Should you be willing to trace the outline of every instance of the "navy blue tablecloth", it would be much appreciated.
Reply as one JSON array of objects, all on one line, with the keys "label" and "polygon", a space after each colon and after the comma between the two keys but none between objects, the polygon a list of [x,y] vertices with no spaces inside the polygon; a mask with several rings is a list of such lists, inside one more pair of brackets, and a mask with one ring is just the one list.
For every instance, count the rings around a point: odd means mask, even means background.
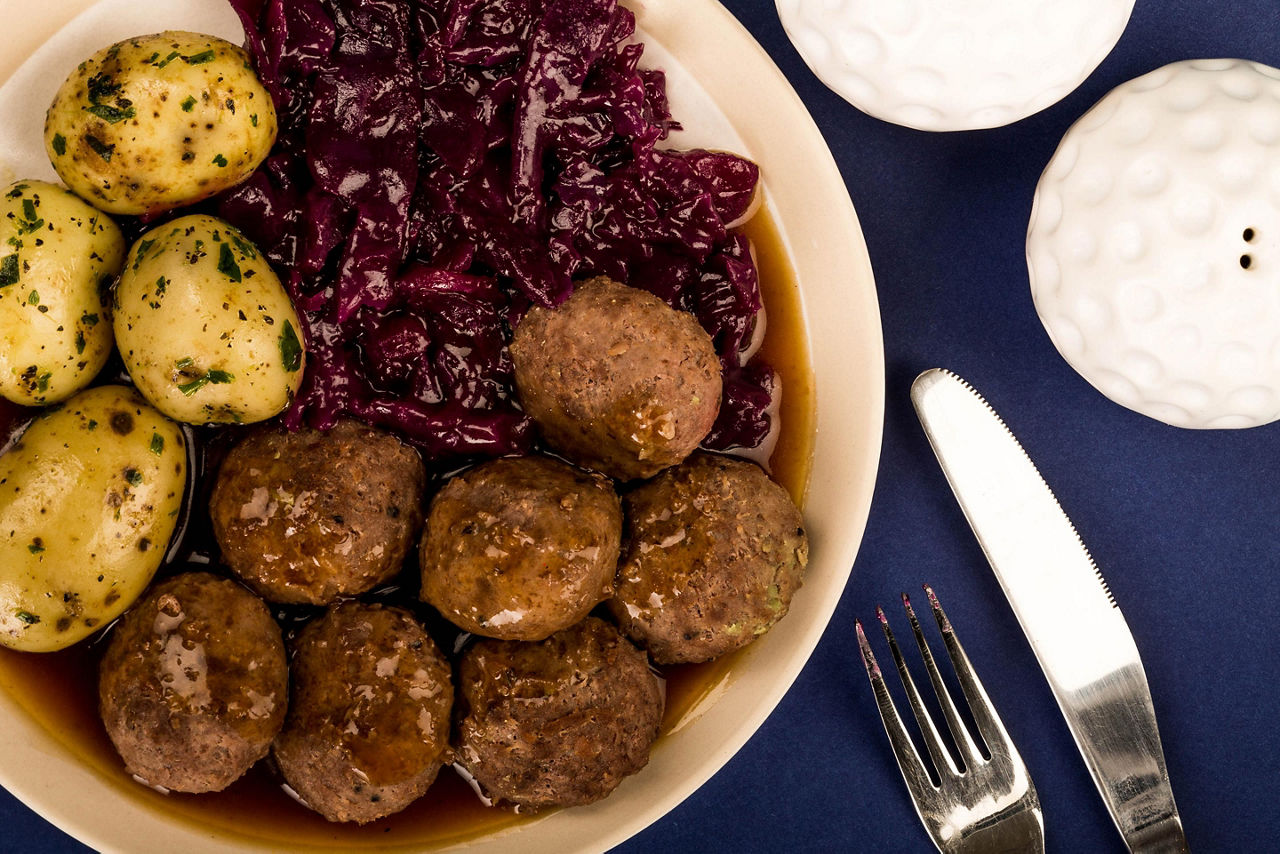
[{"label": "navy blue tablecloth", "polygon": [[[1280,67],[1280,8],[1275,0],[1140,0],[1119,46],[1078,90],[1054,107],[1009,127],[973,133],[927,134],[872,120],[823,87],[798,58],[767,0],[724,0],[790,79],[829,141],[862,222],[877,280],[887,363],[887,401],[882,462],[868,528],[849,586],[821,643],[793,688],[757,734],[719,774],[670,814],[622,846],[619,851],[931,851],[892,759],[855,646],[853,619],[870,620],[881,602],[901,628],[897,594],[933,583],[1018,745],[1040,792],[1049,852],[1125,851],[1026,642],[932,456],[907,399],[911,379],[928,366],[950,367],[979,387],[1020,437],[1088,543],[1126,616],[1143,657],[1158,713],[1169,770],[1191,845],[1197,851],[1267,851],[1280,790],[1280,728],[1277,724],[1280,586],[1280,423],[1244,431],[1187,431],[1166,426],[1109,402],[1060,359],[1035,315],[1027,283],[1023,241],[1037,178],[1068,126],[1112,87],[1174,60],[1236,56]],[[74,851],[83,849],[0,790],[0,851]]]}]

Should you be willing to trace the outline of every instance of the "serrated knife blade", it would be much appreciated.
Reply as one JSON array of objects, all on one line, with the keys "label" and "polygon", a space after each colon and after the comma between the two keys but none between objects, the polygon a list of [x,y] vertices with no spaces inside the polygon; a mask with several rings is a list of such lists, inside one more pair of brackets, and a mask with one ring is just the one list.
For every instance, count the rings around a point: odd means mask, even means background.
[{"label": "serrated knife blade", "polygon": [[911,389],[912,402],[939,462],[1026,635],[1110,814],[1131,852],[1184,852],[1188,849],[1167,772],[1148,683],[1132,634],[1093,558],[1021,444],[986,400],[968,383],[948,370],[932,369],[918,376]]}]

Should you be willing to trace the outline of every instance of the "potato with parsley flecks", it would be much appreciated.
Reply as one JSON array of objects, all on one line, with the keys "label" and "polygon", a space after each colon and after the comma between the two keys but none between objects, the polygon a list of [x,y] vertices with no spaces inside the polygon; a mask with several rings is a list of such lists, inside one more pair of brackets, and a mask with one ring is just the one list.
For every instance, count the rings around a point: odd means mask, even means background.
[{"label": "potato with parsley flecks", "polygon": [[298,317],[284,288],[259,250],[237,228],[206,214],[178,218],[144,233],[130,249],[114,296],[113,319],[117,346],[133,382],[150,402],[169,417],[190,423],[249,423],[265,420],[283,411],[295,397],[304,375],[305,355]]},{"label": "potato with parsley flecks", "polygon": [[36,406],[62,401],[89,384],[107,361],[113,342],[108,302],[110,286],[120,271],[127,245],[119,227],[108,217],[62,187],[41,181],[25,180],[11,185],[0,199],[0,396],[21,405]]},{"label": "potato with parsley flecks", "polygon": [[109,46],[80,63],[60,87],[45,117],[44,145],[57,174],[76,193],[103,211],[119,214],[153,213],[196,202],[244,181],[268,155],[278,128],[272,100],[255,74],[243,49],[217,37],[178,30],[128,39]]},{"label": "potato with parsley flecks", "polygon": [[132,389],[115,384],[90,388],[38,416],[18,441],[0,457],[0,645],[31,653],[65,648],[111,622],[137,599],[158,569],[176,526],[186,486],[188,453],[181,429],[150,406]]}]

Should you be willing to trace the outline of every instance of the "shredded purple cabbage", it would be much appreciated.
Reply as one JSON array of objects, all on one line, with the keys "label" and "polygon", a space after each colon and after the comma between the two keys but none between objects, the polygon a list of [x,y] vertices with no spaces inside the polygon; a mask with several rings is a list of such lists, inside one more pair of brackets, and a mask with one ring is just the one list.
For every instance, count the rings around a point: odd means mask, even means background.
[{"label": "shredded purple cabbage", "polygon": [[229,0],[246,26],[246,46],[280,116],[280,136],[269,158],[247,182],[219,197],[218,212],[254,238],[280,270],[305,322],[311,363],[302,390],[285,417],[286,425],[328,427],[344,412],[399,431],[433,459],[526,452],[533,442],[532,425],[516,404],[508,345],[510,330],[531,304],[554,306],[571,294],[573,279],[602,274],[651,291],[673,306],[694,313],[714,340],[725,370],[725,396],[719,420],[705,443],[710,448],[756,447],[768,433],[775,374],[758,360],[743,364],[762,301],[748,241],[730,230],[749,208],[758,178],[757,166],[732,154],[657,149],[673,128],[662,72],[640,69],[633,14],[610,0]]}]

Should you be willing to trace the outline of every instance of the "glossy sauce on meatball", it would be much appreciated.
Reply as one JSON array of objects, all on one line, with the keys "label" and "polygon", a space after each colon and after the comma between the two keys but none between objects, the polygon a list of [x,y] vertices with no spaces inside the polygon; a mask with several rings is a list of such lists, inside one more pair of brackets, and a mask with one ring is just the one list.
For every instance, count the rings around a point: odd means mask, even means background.
[{"label": "glossy sauce on meatball", "polygon": [[361,594],[397,575],[421,523],[421,497],[425,487],[425,468],[417,452],[389,433],[351,421],[341,421],[327,432],[305,428],[293,434],[277,429],[252,433],[231,449],[222,463],[210,502],[213,531],[227,566],[268,600],[281,603],[328,604],[340,597]]},{"label": "glossy sauce on meatball", "polygon": [[546,443],[571,461],[623,481],[648,477],[685,459],[709,433],[718,414],[722,392],[721,366],[711,339],[691,314],[673,309],[653,294],[602,277],[578,283],[572,296],[555,310],[534,306],[517,326],[510,347],[521,405],[538,426]]},{"label": "glossy sauce on meatball", "polygon": [[287,662],[281,632],[264,602],[234,581],[203,572],[188,572],[161,582],[119,620],[100,665],[99,708],[104,726],[130,772],[151,785],[182,792],[205,792],[223,790],[265,755],[284,720],[288,696]]},{"label": "glossy sauce on meatball", "polygon": [[548,457],[532,456],[494,460],[480,465],[450,480],[432,500],[419,554],[422,571],[422,598],[438,609],[445,618],[465,630],[491,637],[537,641],[584,618],[591,608],[611,595],[619,553],[622,524],[621,505],[610,480]]},{"label": "glossy sauce on meatball", "polygon": [[650,668],[646,656],[603,619],[589,618],[540,642],[481,640],[465,651],[459,667],[459,705],[454,738],[459,761],[489,796],[504,804],[535,809],[586,804],[607,796],[627,777],[647,765],[650,747],[658,733],[664,706],[663,684]]},{"label": "glossy sauce on meatball", "polygon": [[793,594],[801,585],[808,556],[808,544],[800,512],[785,491],[754,463],[699,451],[683,464],[668,470],[626,495],[627,544],[617,575],[617,591],[608,606],[625,633],[648,649],[656,663],[664,664],[706,661],[746,645],[772,627],[788,610]]},{"label": "glossy sauce on meatball", "polygon": [[301,801],[330,820],[366,823],[401,810],[426,792],[446,759],[453,690],[449,663],[423,628],[406,609],[352,602],[334,606],[303,629],[294,643],[291,670],[292,698],[285,727],[274,744],[273,754],[283,776]]}]

